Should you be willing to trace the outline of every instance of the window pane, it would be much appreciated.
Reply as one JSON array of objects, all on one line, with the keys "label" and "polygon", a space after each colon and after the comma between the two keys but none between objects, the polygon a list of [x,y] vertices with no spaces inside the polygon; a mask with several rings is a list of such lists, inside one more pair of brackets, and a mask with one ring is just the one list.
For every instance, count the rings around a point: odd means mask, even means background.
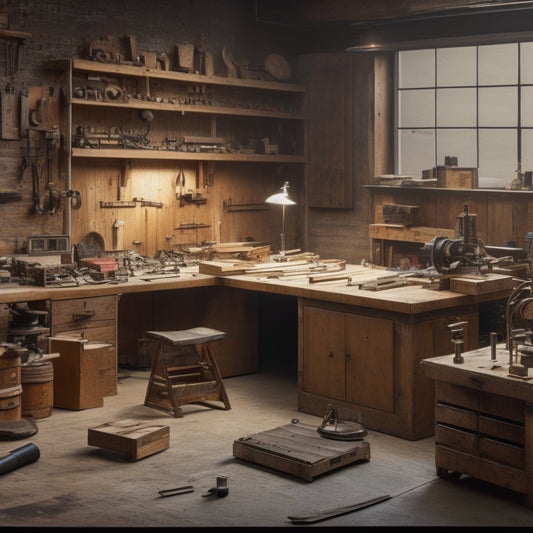
[{"label": "window pane", "polygon": [[446,86],[476,86],[476,47],[464,47],[437,49],[437,86],[441,87]]},{"label": "window pane", "polygon": [[435,124],[435,97],[433,88],[423,90],[408,90],[400,91],[398,96],[399,116],[399,127],[433,127]]},{"label": "window pane", "polygon": [[418,177],[422,177],[422,170],[433,168],[435,165],[435,145],[434,130],[400,130],[398,136],[399,140],[398,161],[398,173]]},{"label": "window pane", "polygon": [[520,79],[521,83],[526,84],[533,84],[533,45],[532,41],[527,43],[520,43]]},{"label": "window pane", "polygon": [[437,160],[438,164],[444,164],[445,156],[456,156],[458,159],[458,166],[463,167],[477,167],[477,133],[476,129],[464,129],[459,130],[447,129],[445,130],[437,130]]},{"label": "window pane", "polygon": [[517,96],[518,92],[516,87],[495,87],[491,88],[479,88],[479,125],[482,127],[518,127],[518,111]]},{"label": "window pane", "polygon": [[533,127],[533,86],[521,87],[521,125],[525,127]]},{"label": "window pane", "polygon": [[522,137],[521,142],[522,154],[521,169],[523,172],[533,170],[533,130],[527,129],[522,130]]},{"label": "window pane", "polygon": [[476,127],[476,88],[463,88],[461,89],[437,89],[437,127]]},{"label": "window pane", "polygon": [[510,44],[487,45],[478,47],[478,64],[479,76],[478,81],[479,85],[491,85],[514,84],[518,83],[518,43],[508,43]]},{"label": "window pane", "polygon": [[517,167],[517,135],[516,130],[491,130],[481,129],[479,132],[479,175],[480,185],[486,187],[503,187],[512,181],[514,172]]},{"label": "window pane", "polygon": [[402,51],[398,53],[399,84],[399,88],[422,87],[431,87],[435,86],[435,49],[424,50]]}]

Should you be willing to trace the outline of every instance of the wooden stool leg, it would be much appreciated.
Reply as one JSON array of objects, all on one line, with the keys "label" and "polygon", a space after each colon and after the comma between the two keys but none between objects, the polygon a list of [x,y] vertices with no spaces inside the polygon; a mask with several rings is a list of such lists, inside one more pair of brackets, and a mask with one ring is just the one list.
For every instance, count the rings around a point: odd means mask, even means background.
[{"label": "wooden stool leg", "polygon": [[202,345],[203,355],[212,369],[215,379],[219,385],[220,391],[221,400],[224,404],[226,410],[230,410],[231,408],[230,402],[224,386],[222,378],[215,358],[210,343]]},{"label": "wooden stool leg", "polygon": [[[177,402],[173,392],[167,366],[165,359],[164,347],[163,342],[159,344],[152,366],[144,402],[145,405],[154,408],[168,412],[177,418],[183,417],[182,411]],[[166,398],[162,396],[162,392],[166,392]]]}]

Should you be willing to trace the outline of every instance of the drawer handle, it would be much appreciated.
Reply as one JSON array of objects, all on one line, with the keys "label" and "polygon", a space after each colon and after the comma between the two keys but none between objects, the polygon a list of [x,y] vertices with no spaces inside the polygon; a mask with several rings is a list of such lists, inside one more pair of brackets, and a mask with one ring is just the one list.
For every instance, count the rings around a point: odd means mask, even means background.
[{"label": "drawer handle", "polygon": [[90,311],[86,311],[78,313],[73,313],[72,316],[72,320],[76,321],[78,320],[82,320],[91,318],[95,316],[95,311],[93,310],[88,310]]},{"label": "drawer handle", "polygon": [[334,353],[333,351],[329,351],[328,353],[328,357],[332,358],[334,357]]}]

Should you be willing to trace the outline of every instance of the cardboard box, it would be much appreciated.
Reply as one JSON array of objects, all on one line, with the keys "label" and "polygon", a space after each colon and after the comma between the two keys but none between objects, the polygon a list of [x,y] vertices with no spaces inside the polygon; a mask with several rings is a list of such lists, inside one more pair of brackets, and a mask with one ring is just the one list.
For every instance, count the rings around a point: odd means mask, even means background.
[{"label": "cardboard box", "polygon": [[478,189],[478,168],[464,167],[436,166],[437,187],[453,189]]}]

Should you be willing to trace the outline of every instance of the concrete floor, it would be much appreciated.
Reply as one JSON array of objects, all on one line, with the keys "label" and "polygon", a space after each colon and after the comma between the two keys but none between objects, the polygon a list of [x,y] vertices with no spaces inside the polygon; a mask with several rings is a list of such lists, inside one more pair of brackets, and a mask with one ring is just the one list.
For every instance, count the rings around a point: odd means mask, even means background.
[{"label": "concrete floor", "polygon": [[[371,459],[317,477],[310,483],[236,459],[232,453],[233,442],[238,438],[288,424],[295,418],[317,427],[323,419],[297,411],[296,377],[264,373],[226,379],[225,384],[232,406],[228,412],[194,405],[184,406],[184,417],[177,419],[143,405],[149,372],[134,370],[121,370],[117,396],[105,397],[104,407],[79,411],[55,409],[50,417],[36,420],[39,431],[29,439],[0,441],[0,455],[32,442],[40,449],[40,458],[35,462],[0,475],[0,527],[33,527],[295,527],[287,516],[313,513],[353,504],[388,494],[393,497],[375,505],[316,523],[306,527],[361,526],[533,526],[533,511],[525,506],[521,495],[463,476],[455,481],[439,479],[435,474],[433,437],[413,442],[370,431],[365,440],[370,443]],[[120,454],[87,445],[88,428],[125,419],[157,421],[170,427],[170,445],[168,449],[135,462],[130,461]],[[214,486],[218,475],[228,476],[229,495],[225,498],[201,496]],[[194,492],[165,498],[160,497],[158,491],[192,484]]]}]

